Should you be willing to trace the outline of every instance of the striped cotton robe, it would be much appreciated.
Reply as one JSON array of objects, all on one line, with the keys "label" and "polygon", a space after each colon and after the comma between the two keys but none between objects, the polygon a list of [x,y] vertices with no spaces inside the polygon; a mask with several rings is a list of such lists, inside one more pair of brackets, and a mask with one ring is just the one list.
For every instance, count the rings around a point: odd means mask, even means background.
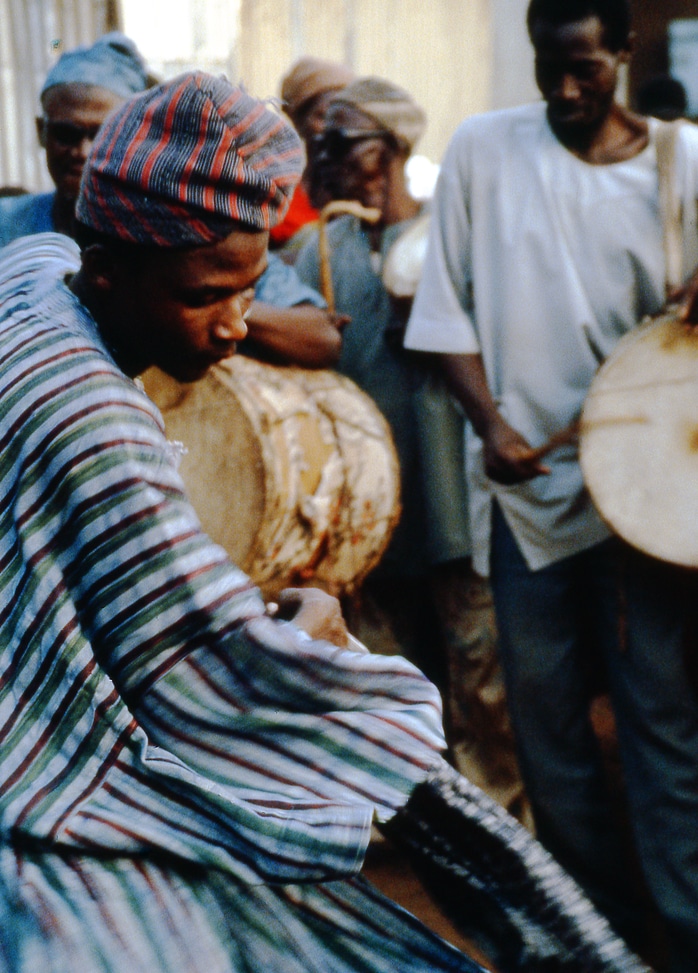
[{"label": "striped cotton robe", "polygon": [[359,654],[311,640],[292,625],[267,618],[257,589],[202,532],[182,489],[156,408],[112,360],[90,316],[65,284],[79,264],[78,250],[67,238],[44,234],[9,245],[0,265],[0,971],[165,973],[244,971],[299,973],[356,971],[473,970],[475,965],[356,878],[374,820],[387,821],[438,760],[443,743],[438,692],[403,659]]}]

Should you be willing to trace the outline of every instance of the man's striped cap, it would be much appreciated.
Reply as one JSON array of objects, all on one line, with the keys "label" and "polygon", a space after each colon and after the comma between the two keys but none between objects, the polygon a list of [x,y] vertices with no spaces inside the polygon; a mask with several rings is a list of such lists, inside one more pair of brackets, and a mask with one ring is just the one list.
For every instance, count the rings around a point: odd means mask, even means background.
[{"label": "man's striped cap", "polygon": [[130,100],[111,114],[98,134],[84,168],[76,212],[78,221],[108,236],[140,244],[175,247],[203,244],[226,238],[239,223],[262,230],[275,226],[283,217],[304,165],[302,145],[294,129],[283,117],[224,78],[193,71],[151,89]]}]

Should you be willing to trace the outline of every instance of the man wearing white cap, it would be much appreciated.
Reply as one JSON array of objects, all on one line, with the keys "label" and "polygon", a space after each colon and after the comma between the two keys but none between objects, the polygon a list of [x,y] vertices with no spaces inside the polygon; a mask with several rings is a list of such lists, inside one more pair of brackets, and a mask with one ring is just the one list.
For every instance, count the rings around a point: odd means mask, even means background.
[{"label": "man wearing white cap", "polygon": [[91,47],[80,47],[64,53],[49,72],[41,90],[42,113],[36,120],[40,144],[46,151],[47,168],[56,187],[53,192],[27,195],[0,200],[0,247],[21,236],[47,231],[56,231],[72,235],[75,206],[82,172],[92,141],[108,114],[126,99],[146,89],[149,82],[145,63],[131,40],[116,31],[98,39]]}]

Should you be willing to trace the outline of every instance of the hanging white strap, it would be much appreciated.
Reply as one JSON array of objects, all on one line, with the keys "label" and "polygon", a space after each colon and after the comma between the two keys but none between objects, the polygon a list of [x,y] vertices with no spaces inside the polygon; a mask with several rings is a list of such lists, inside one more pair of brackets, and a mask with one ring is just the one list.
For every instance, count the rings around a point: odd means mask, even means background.
[{"label": "hanging white strap", "polygon": [[677,188],[675,162],[677,138],[681,122],[657,122],[656,149],[659,185],[659,200],[663,231],[663,243],[665,259],[665,280],[666,292],[669,293],[683,283],[683,242],[681,204]]}]

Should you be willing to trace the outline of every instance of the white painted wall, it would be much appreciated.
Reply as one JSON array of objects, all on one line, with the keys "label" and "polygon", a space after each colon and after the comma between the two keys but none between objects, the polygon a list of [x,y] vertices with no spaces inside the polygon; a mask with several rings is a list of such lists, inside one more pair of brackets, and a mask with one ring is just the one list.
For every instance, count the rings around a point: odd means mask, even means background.
[{"label": "white painted wall", "polygon": [[525,21],[528,0],[490,0],[491,8],[492,51],[491,108],[496,109],[527,103],[540,97],[534,78],[532,49],[528,37]]}]

